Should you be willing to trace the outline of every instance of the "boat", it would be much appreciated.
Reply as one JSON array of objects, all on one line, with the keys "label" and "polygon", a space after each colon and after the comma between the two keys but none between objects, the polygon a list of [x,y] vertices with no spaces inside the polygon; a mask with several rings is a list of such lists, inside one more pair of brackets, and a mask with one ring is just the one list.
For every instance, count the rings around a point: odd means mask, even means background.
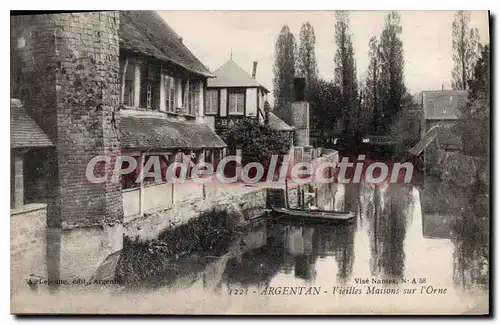
[{"label": "boat", "polygon": [[342,223],[347,223],[355,221],[355,216],[352,212],[336,211],[321,210],[303,209],[279,208],[272,207],[272,210],[276,213],[286,217],[309,220],[314,221],[328,221]]}]

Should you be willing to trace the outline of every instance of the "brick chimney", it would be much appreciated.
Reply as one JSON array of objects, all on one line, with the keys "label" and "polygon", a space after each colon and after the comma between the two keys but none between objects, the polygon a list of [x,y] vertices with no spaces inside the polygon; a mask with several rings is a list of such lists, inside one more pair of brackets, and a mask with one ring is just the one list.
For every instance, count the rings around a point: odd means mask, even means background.
[{"label": "brick chimney", "polygon": [[258,62],[256,61],[254,61],[253,64],[252,78],[255,79],[256,79],[256,74],[257,66]]}]

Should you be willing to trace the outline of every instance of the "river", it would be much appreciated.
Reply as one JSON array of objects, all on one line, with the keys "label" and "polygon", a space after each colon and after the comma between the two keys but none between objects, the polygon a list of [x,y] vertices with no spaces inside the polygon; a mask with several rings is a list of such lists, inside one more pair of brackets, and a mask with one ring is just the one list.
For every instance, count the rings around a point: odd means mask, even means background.
[{"label": "river", "polygon": [[[162,267],[154,269],[142,268],[141,282],[123,286],[71,286],[66,289],[46,295],[41,293],[19,298],[33,311],[39,309],[45,312],[73,312],[110,313],[239,314],[288,313],[309,314],[433,314],[484,313],[488,308],[488,292],[487,237],[475,231],[454,231],[449,218],[436,214],[423,215],[421,207],[422,191],[409,185],[394,184],[377,187],[356,184],[331,187],[329,191],[318,191],[316,202],[321,208],[355,211],[357,222],[348,226],[304,223],[273,218],[257,218],[248,230],[238,233],[235,240],[214,252],[193,254],[161,263]],[[132,256],[141,264],[148,265],[144,256]]]},{"label": "river", "polygon": [[[324,209],[349,210],[356,212],[356,223],[348,226],[305,223],[275,219],[256,221],[250,231],[239,235],[237,248],[233,247],[214,256],[200,256],[178,259],[171,267],[176,272],[165,272],[161,287],[156,279],[140,287],[126,290],[126,295],[138,295],[160,307],[163,312],[176,312],[295,313],[461,313],[482,311],[487,305],[487,283],[478,275],[485,272],[474,249],[463,249],[465,241],[455,237],[440,215],[422,215],[419,189],[410,186],[393,184],[379,187],[364,185],[339,185],[337,190],[318,200]],[[465,246],[482,245],[470,242],[469,238]],[[164,297],[177,297],[167,301]],[[432,226],[423,226],[427,222]]]}]

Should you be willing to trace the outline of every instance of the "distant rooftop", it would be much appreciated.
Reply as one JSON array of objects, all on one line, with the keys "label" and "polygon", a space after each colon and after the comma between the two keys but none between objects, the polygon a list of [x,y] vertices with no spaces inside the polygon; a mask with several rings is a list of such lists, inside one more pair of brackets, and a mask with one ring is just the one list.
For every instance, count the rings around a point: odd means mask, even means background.
[{"label": "distant rooftop", "polygon": [[231,59],[212,73],[216,77],[209,79],[207,85],[209,87],[259,87],[263,89],[267,92],[269,92],[267,88],[266,88],[255,79],[248,73],[244,70]]},{"label": "distant rooftop", "polygon": [[423,110],[424,118],[433,120],[456,119],[458,118],[459,107],[466,104],[468,92],[459,90],[439,90],[435,91],[422,91],[420,102],[423,106]]}]

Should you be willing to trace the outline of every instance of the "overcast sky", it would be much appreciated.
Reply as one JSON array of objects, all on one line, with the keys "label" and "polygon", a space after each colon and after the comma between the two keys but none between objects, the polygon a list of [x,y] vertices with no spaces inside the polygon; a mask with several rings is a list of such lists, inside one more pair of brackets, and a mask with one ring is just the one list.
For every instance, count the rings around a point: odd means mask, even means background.
[{"label": "overcast sky", "polygon": [[[232,51],[233,60],[250,74],[253,60],[258,61],[257,80],[267,88],[272,89],[274,54],[274,46],[281,27],[287,24],[298,40],[301,24],[306,21],[310,22],[315,29],[316,39],[316,52],[320,76],[325,79],[333,79],[334,64],[333,60],[336,47],[334,43],[334,28],[335,20],[333,11],[160,11],[159,13],[167,22],[183,39],[187,47],[212,71],[218,68],[228,60]],[[450,88],[452,61],[452,24],[455,12],[451,11],[400,11],[403,31],[401,37],[403,43],[405,63],[405,81],[412,94],[424,90],[440,89],[443,84],[446,90]],[[384,23],[385,11],[353,11],[350,16],[352,37],[357,67],[358,78],[364,78],[368,65],[368,41],[373,36],[380,36]],[[482,43],[487,43],[489,38],[487,11],[471,12],[471,27],[478,28]]]}]

